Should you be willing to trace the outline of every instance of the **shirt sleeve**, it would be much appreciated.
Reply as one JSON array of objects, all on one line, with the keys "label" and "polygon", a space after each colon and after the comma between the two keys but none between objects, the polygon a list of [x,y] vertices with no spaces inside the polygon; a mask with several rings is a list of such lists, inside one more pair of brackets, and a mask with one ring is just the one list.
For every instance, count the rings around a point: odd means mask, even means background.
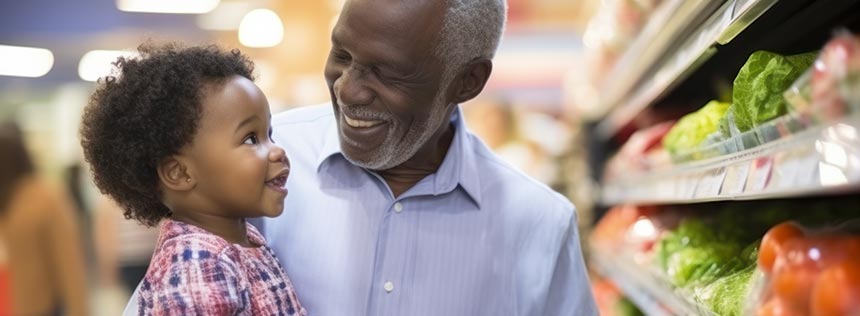
[{"label": "shirt sleeve", "polygon": [[233,249],[227,248],[219,254],[214,254],[208,250],[197,250],[186,247],[174,246],[159,249],[174,255],[164,256],[166,262],[157,262],[157,271],[151,271],[152,278],[147,277],[141,285],[141,292],[150,291],[152,295],[140,295],[138,305],[144,310],[151,309],[151,315],[157,316],[166,315],[212,316],[225,315],[251,315],[249,300],[249,287],[240,275],[237,263],[228,252]]},{"label": "shirt sleeve", "polygon": [[556,264],[551,283],[546,306],[544,310],[544,316],[560,316],[564,315],[589,316],[595,316],[599,314],[593,296],[583,258],[581,249],[577,222],[574,215],[566,234]]}]

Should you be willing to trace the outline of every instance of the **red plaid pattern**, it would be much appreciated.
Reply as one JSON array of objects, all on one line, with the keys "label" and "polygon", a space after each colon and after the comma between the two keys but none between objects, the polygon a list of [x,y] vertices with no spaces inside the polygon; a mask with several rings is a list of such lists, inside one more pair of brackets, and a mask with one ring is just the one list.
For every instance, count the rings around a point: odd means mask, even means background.
[{"label": "red plaid pattern", "polygon": [[306,315],[286,274],[271,249],[267,246],[263,237],[253,226],[247,223],[248,236],[252,243],[264,246],[248,248],[233,244],[198,227],[173,220],[165,220],[161,227],[155,253],[139,290],[138,315],[197,315],[201,316],[232,315]]}]

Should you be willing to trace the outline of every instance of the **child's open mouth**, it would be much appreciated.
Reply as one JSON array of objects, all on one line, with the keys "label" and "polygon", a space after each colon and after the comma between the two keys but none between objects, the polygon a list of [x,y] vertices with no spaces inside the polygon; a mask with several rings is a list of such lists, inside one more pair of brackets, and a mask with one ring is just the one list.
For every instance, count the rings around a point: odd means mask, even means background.
[{"label": "child's open mouth", "polygon": [[274,190],[280,192],[285,193],[287,192],[286,185],[287,180],[288,176],[288,171],[284,170],[286,171],[280,173],[279,175],[272,179],[266,182],[266,185]]}]

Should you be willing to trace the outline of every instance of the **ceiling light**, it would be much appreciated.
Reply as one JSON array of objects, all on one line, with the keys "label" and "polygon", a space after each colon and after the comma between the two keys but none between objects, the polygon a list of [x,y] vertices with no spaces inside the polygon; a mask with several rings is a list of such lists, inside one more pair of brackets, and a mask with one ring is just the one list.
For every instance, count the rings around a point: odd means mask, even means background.
[{"label": "ceiling light", "polygon": [[223,2],[210,12],[198,16],[196,20],[197,25],[202,29],[224,31],[229,31],[238,29],[243,17],[250,11],[260,6],[245,2]]},{"label": "ceiling light", "polygon": [[40,48],[0,45],[0,56],[4,56],[0,61],[0,75],[5,76],[28,77],[34,78],[43,76],[51,70],[54,62],[54,57],[51,51],[46,49]]},{"label": "ceiling light", "polygon": [[242,45],[249,47],[272,47],[280,44],[283,39],[284,28],[281,20],[276,13],[268,9],[257,9],[247,13],[240,23],[239,30],[239,40]]},{"label": "ceiling light", "polygon": [[113,64],[120,56],[131,57],[137,56],[137,53],[130,51],[102,50],[95,50],[85,53],[79,62],[78,73],[80,78],[86,81],[95,81],[104,76],[110,75],[113,68]]},{"label": "ceiling light", "polygon": [[182,14],[197,14],[206,13],[216,8],[221,0],[116,0],[117,8],[122,11],[131,12],[161,13]]}]

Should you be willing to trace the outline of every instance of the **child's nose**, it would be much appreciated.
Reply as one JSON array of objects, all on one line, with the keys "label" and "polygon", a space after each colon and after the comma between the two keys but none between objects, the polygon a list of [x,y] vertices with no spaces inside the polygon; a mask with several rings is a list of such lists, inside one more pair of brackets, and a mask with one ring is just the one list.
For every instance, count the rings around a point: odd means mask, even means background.
[{"label": "child's nose", "polygon": [[289,166],[289,160],[286,153],[285,149],[280,146],[276,145],[273,145],[272,148],[269,153],[269,158],[271,162],[282,162]]}]

